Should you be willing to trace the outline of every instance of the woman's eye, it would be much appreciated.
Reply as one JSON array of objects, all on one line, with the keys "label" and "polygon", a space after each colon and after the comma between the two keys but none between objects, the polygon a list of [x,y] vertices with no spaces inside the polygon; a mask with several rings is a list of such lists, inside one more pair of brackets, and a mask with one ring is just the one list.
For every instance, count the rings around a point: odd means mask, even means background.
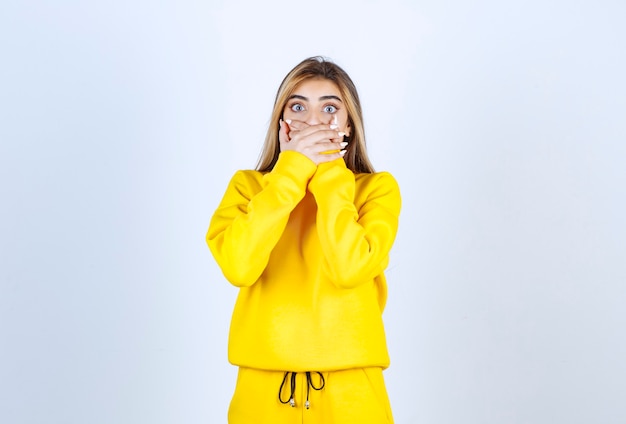
[{"label": "woman's eye", "polygon": [[291,106],[291,110],[295,112],[300,112],[304,110],[304,106],[300,104],[296,103]]},{"label": "woman's eye", "polygon": [[324,107],[324,112],[329,113],[335,113],[337,110],[338,109],[334,106],[332,105],[328,105]]}]

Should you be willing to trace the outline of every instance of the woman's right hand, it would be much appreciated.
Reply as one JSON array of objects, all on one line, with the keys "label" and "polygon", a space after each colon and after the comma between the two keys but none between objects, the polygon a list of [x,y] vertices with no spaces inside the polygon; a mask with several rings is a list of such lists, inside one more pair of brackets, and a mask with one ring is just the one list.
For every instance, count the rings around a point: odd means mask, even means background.
[{"label": "woman's right hand", "polygon": [[307,157],[317,165],[343,157],[345,153],[344,147],[348,144],[343,141],[344,133],[337,130],[337,126],[333,124],[322,124],[310,125],[300,121],[279,121],[279,135],[280,151],[286,151],[290,150],[299,152]]}]

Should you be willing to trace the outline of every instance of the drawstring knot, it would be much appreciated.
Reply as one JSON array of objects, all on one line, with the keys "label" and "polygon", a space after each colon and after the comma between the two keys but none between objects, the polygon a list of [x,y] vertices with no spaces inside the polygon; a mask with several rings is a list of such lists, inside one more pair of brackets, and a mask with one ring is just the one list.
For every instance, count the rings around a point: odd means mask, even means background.
[{"label": "drawstring knot", "polygon": [[[286,371],[284,375],[282,382],[279,389],[278,397],[279,401],[283,404],[289,403],[292,408],[296,406],[294,398],[296,387],[296,372],[292,372]],[[305,408],[308,409],[310,408],[310,404],[309,399],[310,387],[317,391],[322,390],[325,386],[325,380],[323,374],[320,372],[314,372],[319,375],[319,379],[320,383],[317,387],[312,381],[311,372],[306,371],[307,387],[307,391],[305,404]],[[282,395],[283,389],[287,381],[289,374],[291,374],[290,383],[290,394],[287,400],[282,400]]]}]

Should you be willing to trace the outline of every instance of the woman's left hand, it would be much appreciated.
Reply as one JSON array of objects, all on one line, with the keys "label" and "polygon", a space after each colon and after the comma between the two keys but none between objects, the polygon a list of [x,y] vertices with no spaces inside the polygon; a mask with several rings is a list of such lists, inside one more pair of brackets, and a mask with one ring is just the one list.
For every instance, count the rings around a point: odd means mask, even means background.
[{"label": "woman's left hand", "polygon": [[280,151],[292,150],[303,154],[313,161],[316,165],[343,157],[347,143],[343,142],[344,133],[337,130],[337,124],[321,124],[311,125],[302,121],[280,120],[279,137]]},{"label": "woman's left hand", "polygon": [[[310,126],[310,125],[304,122],[292,120],[284,121],[281,120],[279,130],[279,140],[280,144],[286,143],[290,141],[293,135],[302,130]],[[333,142],[343,142],[343,137],[342,137],[332,139]]]}]

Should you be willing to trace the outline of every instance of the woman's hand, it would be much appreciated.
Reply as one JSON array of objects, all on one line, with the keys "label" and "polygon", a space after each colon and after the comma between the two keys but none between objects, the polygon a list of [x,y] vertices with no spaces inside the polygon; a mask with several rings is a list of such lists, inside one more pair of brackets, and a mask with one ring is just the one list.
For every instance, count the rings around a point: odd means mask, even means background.
[{"label": "woman's hand", "polygon": [[306,156],[317,165],[343,157],[345,153],[344,147],[348,144],[343,141],[344,133],[337,130],[337,124],[325,124],[309,125],[301,121],[281,120],[280,123],[279,135],[280,151],[285,151],[289,150],[296,151]]}]

